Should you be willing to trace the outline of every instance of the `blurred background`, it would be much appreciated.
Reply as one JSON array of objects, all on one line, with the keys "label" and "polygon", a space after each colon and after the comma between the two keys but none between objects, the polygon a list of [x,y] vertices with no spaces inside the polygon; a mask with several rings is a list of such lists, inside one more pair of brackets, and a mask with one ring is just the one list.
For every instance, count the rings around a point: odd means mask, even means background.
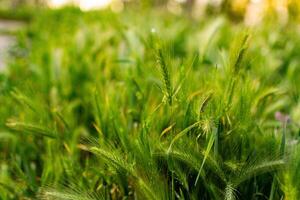
[{"label": "blurred background", "polygon": [[213,17],[223,15],[233,22],[243,23],[248,26],[254,26],[259,25],[263,22],[269,21],[276,22],[283,25],[291,21],[296,22],[300,21],[299,15],[300,7],[300,0],[0,0],[0,70],[5,65],[4,61],[9,47],[13,45],[14,39],[11,33],[23,26],[19,22],[29,21],[32,16],[42,9],[58,9],[67,6],[77,7],[84,11],[103,9],[109,9],[112,11],[117,13],[125,10],[134,8],[136,9],[149,10],[153,9],[157,10],[161,9],[175,15],[187,15],[192,18],[199,18],[209,16]]},{"label": "blurred background", "polygon": [[24,9],[40,7],[44,7],[57,8],[68,5],[77,6],[82,10],[101,9],[107,8],[119,13],[128,7],[136,7],[141,6],[144,8],[150,8],[157,7],[168,10],[169,12],[180,15],[186,11],[193,17],[200,17],[204,15],[215,14],[221,13],[226,15],[234,21],[242,21],[250,25],[257,24],[265,17],[269,17],[276,18],[281,23],[285,23],[289,20],[299,20],[300,0],[0,0],[0,8],[3,12],[9,9]]},{"label": "blurred background", "polygon": [[267,22],[277,23],[279,25],[284,25],[290,22],[300,22],[299,12],[300,10],[300,0],[0,0],[0,70],[4,68],[5,64],[5,59],[8,55],[9,47],[13,46],[15,42],[14,34],[15,30],[19,30],[30,21],[31,17],[38,14],[40,10],[47,9],[59,9],[63,7],[78,7],[81,11],[100,10],[106,9],[118,13],[128,10],[134,11],[143,10],[143,12],[154,10],[159,11],[168,12],[173,15],[189,17],[192,19],[203,19],[206,17],[213,17],[224,16],[234,23],[242,23],[248,26],[265,26]]}]

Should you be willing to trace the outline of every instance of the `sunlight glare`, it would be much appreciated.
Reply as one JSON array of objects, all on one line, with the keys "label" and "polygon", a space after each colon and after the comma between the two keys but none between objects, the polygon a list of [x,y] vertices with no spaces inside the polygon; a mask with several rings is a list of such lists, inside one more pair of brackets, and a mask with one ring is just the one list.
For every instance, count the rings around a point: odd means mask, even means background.
[{"label": "sunlight glare", "polygon": [[71,3],[71,1],[69,0],[49,0],[49,3],[48,3],[50,7],[54,7],[54,8],[63,6],[69,3]]},{"label": "sunlight glare", "polygon": [[86,10],[99,9],[104,8],[111,4],[112,2],[112,0],[49,0],[49,6],[55,8],[64,6],[68,4],[78,5],[82,10]]},{"label": "sunlight glare", "polygon": [[113,0],[79,0],[79,7],[83,10],[89,10],[103,8],[107,7],[112,1]]}]

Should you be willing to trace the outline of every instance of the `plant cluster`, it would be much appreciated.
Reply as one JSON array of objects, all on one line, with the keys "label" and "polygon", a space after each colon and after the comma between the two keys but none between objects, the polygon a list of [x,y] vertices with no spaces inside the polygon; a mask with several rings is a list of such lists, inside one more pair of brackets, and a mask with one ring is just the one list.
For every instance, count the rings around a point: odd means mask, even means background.
[{"label": "plant cluster", "polygon": [[300,148],[299,143],[300,97],[300,56],[300,42],[299,33],[294,24],[280,25],[266,21],[263,26],[247,29],[241,24],[234,24],[222,17],[193,20],[157,11],[143,13],[127,12],[115,14],[106,11],[82,13],[78,10],[70,8],[56,11],[46,11],[33,16],[28,28],[18,34],[18,45],[12,49],[9,66],[0,76],[0,199],[20,199],[24,198],[81,200],[104,199],[283,199],[300,199]]}]

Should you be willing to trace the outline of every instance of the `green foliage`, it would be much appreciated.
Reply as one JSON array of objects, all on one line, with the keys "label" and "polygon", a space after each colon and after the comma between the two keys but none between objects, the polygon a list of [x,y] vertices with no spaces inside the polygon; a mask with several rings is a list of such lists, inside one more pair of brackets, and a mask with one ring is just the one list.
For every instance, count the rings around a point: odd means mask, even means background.
[{"label": "green foliage", "polygon": [[158,10],[138,14],[128,10],[119,14],[103,11],[82,13],[79,9],[67,8],[54,11],[48,10],[32,16],[27,28],[18,34],[18,43],[13,52],[7,69],[0,75],[0,199],[18,199],[27,198],[50,199],[257,199],[265,198],[276,199],[299,199],[300,178],[299,171],[299,119],[300,97],[299,60],[300,41],[294,24],[280,25],[268,23],[260,27],[246,28],[241,24],[233,24],[223,17],[199,19],[175,16]]}]

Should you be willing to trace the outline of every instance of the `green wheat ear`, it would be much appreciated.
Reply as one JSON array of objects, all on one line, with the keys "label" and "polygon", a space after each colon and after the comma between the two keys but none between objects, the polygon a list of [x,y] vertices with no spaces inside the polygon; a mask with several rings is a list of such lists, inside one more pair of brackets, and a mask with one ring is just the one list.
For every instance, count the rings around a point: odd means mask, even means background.
[{"label": "green wheat ear", "polygon": [[74,187],[71,182],[71,185],[67,186],[62,185],[61,184],[59,189],[50,187],[42,187],[37,195],[38,199],[53,200],[100,200],[105,199],[103,195],[104,194],[99,194],[95,192],[90,192],[80,188],[74,184]]},{"label": "green wheat ear", "polygon": [[57,138],[57,135],[51,130],[45,127],[40,126],[38,125],[21,122],[13,121],[11,120],[6,123],[6,126],[12,130],[13,130],[17,132],[33,134],[34,135],[46,137],[54,139]]},{"label": "green wheat ear", "polygon": [[165,56],[164,55],[163,51],[161,47],[158,47],[156,51],[156,58],[157,64],[160,69],[161,74],[164,86],[164,91],[165,97],[166,97],[169,104],[170,105],[172,105],[173,100],[173,92],[171,80],[170,76],[170,72],[169,72]]},{"label": "green wheat ear", "polygon": [[249,43],[250,35],[249,31],[245,31],[238,35],[237,39],[236,39],[231,47],[230,52],[230,66],[233,74],[238,74],[241,69],[243,61],[244,61],[247,50],[249,46]]}]

